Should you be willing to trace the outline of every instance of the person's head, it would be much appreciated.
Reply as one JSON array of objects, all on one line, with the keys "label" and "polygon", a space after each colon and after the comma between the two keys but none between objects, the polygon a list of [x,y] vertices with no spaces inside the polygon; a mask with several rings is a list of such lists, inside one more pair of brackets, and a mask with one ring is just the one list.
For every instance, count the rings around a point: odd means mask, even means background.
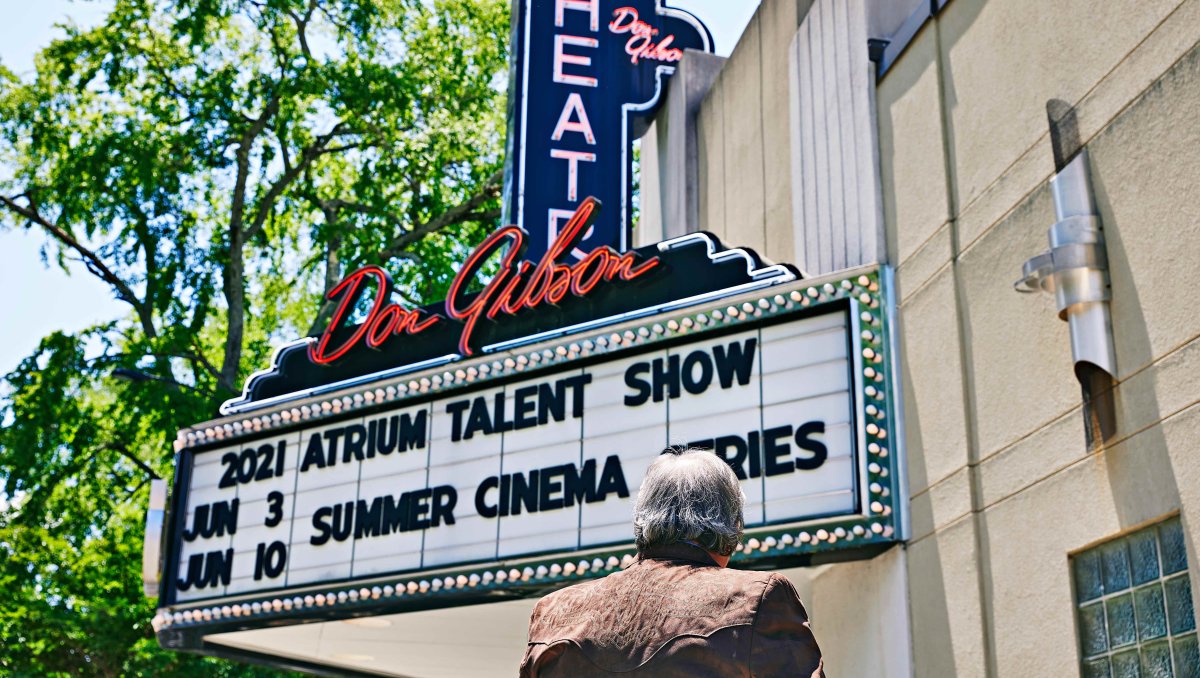
[{"label": "person's head", "polygon": [[728,464],[709,451],[670,446],[650,466],[638,494],[634,514],[634,530],[638,551],[683,541],[694,542],[709,551],[722,556],[730,556],[741,541],[744,525],[743,510],[745,498],[736,476]]}]

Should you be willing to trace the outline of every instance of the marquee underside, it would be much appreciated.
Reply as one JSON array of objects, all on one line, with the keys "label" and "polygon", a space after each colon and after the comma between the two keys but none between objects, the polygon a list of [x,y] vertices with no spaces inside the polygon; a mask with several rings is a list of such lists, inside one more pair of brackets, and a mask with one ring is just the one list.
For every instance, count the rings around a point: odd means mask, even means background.
[{"label": "marquee underside", "polygon": [[[533,598],[488,604],[332,621],[209,635],[204,638],[207,653],[228,657],[235,653],[251,653],[270,663],[291,660],[325,668],[332,674],[386,676],[394,678],[489,678],[514,675],[523,655],[529,617],[538,599]],[[820,574],[823,567],[779,570],[802,591]],[[469,639],[472,652],[458,652],[464,639]]]}]

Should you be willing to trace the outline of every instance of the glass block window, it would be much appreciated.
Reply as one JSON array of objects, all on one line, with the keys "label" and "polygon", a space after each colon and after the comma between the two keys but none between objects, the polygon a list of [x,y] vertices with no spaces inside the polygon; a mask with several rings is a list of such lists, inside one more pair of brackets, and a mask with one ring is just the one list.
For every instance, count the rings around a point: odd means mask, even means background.
[{"label": "glass block window", "polygon": [[1200,653],[1189,577],[1184,533],[1179,518],[1174,518],[1075,555],[1072,560],[1083,678],[1200,678]]}]

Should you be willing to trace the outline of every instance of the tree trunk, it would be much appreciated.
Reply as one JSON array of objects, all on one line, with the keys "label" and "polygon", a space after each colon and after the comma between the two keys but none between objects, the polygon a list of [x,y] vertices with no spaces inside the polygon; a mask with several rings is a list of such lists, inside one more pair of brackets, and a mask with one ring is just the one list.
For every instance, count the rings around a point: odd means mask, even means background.
[{"label": "tree trunk", "polygon": [[335,235],[330,237],[327,247],[325,267],[325,275],[324,294],[328,294],[341,280],[342,276],[341,266],[338,251],[341,242],[341,238]]},{"label": "tree trunk", "polygon": [[[342,238],[335,236],[331,236],[326,252],[324,290],[322,295],[327,295],[342,279],[342,269],[338,252]],[[313,336],[322,332],[330,319],[336,306],[324,297],[317,314],[310,327],[308,335]],[[336,211],[325,209],[326,222],[332,224],[336,216]]]},{"label": "tree trunk", "polygon": [[224,357],[221,369],[221,380],[227,384],[236,385],[243,350],[245,305],[244,259],[241,229],[234,229],[231,235],[229,261],[223,273],[223,290],[227,305],[227,333]]}]

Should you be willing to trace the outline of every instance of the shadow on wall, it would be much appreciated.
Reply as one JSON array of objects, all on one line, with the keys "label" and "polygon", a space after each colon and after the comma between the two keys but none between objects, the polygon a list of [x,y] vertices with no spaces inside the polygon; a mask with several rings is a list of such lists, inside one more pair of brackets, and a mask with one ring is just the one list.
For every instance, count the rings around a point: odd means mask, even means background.
[{"label": "shadow on wall", "polygon": [[[943,564],[952,556],[943,552],[940,534],[921,536],[903,547],[906,551],[913,676],[950,676],[959,674],[955,656],[955,630],[951,622],[950,603],[956,592],[947,591],[947,573]],[[901,323],[900,367],[905,406],[905,451],[910,488],[927,488],[937,471],[931,472],[926,460],[926,442],[919,415],[921,408],[940,407],[939,403],[915,400],[911,395],[916,392],[909,342],[902,338],[915,336],[905,332],[902,312]],[[885,227],[888,262],[898,264],[900,251],[894,218],[897,213],[895,182],[891,181],[896,160],[893,155],[896,145],[883,139],[895,129],[891,107],[881,105],[876,108],[881,139],[879,161],[882,169],[884,214],[894,220]],[[890,87],[902,92],[911,90],[931,67],[936,69],[936,50],[910,49],[887,75]],[[934,525],[932,503],[909,501],[910,525]],[[948,188],[939,180],[928,185],[929,191],[944,191]],[[940,108],[935,100],[929,107],[928,115],[940,115]],[[935,30],[932,24],[927,24],[922,32]],[[940,178],[939,172],[930,171],[930,178]],[[949,348],[957,352],[957,345],[947,342]],[[896,279],[902,288],[903,276]],[[901,288],[899,298],[906,298]]]},{"label": "shadow on wall", "polygon": [[[977,644],[981,629],[976,610],[979,592],[975,514],[969,514],[906,545],[913,668],[914,676],[947,676],[979,674],[984,668],[960,663]],[[957,211],[953,186],[954,146],[951,116],[942,107],[955,105],[953,81],[940,72],[937,26],[932,21],[924,26],[900,60],[885,76],[889,87],[901,93],[916,89],[932,68],[938,80],[938,98],[920,104],[923,115],[939,117],[942,172],[934,166],[927,170],[926,191],[945,193],[950,218]],[[905,397],[905,440],[910,488],[928,488],[930,483],[940,481],[941,469],[930,467],[935,451],[926,449],[926,432],[922,430],[921,420],[937,418],[919,416],[921,410],[946,406],[932,397],[917,401],[911,395],[916,392],[910,342],[901,342],[901,382]],[[895,172],[906,170],[897,168],[896,143],[889,143],[883,138],[896,129],[891,107],[879,105],[877,111],[881,139],[879,160],[883,179],[883,212],[890,221],[886,226],[888,261],[898,265],[901,251],[895,219],[898,213]],[[909,503],[911,525],[936,525],[933,501],[917,501]],[[944,350],[954,353],[946,359],[960,364],[959,343],[967,338],[955,335],[954,340],[943,342]],[[942,311],[954,316],[954,332],[961,334],[965,325],[954,307]],[[902,329],[902,337],[937,343],[937,337],[926,336]],[[959,392],[943,394],[945,398],[965,398],[966,383]],[[934,234],[940,225],[920,224]],[[956,244],[951,221],[951,248]],[[922,286],[938,274],[917,282]],[[903,274],[898,280],[903,287]]]},{"label": "shadow on wall", "polygon": [[[953,637],[954,633],[950,622],[949,601],[952,594],[945,589],[946,577],[938,534],[934,533],[904,546],[907,552],[909,607],[914,676],[929,675],[956,675]],[[928,475],[922,463],[923,439],[915,404],[910,400],[906,402],[905,442],[910,478],[915,474]],[[914,503],[909,501],[910,524],[933,524],[931,502]],[[913,387],[909,363],[901,360],[904,393],[913,393]]]},{"label": "shadow on wall", "polygon": [[[1178,144],[1178,137],[1187,136],[1174,125],[1166,133],[1162,124],[1163,113],[1180,110],[1171,103],[1187,99],[1183,91],[1194,91],[1200,69],[1200,46],[1196,46],[1150,86],[1138,100],[1089,141],[1092,178],[1107,242],[1113,292],[1112,311],[1119,372],[1116,393],[1118,418],[1117,435],[1105,454],[1108,476],[1122,528],[1129,528],[1159,515],[1164,495],[1177,508],[1180,504],[1180,492],[1172,462],[1164,430],[1158,423],[1175,412],[1163,412],[1160,400],[1160,382],[1152,363],[1158,358],[1143,304],[1158,305],[1164,303],[1163,276],[1171,276],[1172,265],[1166,271],[1148,266],[1148,250],[1159,249],[1169,258],[1178,257],[1171,221],[1184,233],[1197,227],[1171,206],[1195,199],[1196,178],[1178,185],[1181,164],[1170,161],[1173,153],[1196,153],[1195,144]],[[1195,116],[1183,113],[1179,124],[1196,128]],[[1177,263],[1194,266],[1194,260]],[[1147,495],[1160,499],[1148,503]],[[1186,528],[1189,522],[1186,514],[1182,517]]]}]

